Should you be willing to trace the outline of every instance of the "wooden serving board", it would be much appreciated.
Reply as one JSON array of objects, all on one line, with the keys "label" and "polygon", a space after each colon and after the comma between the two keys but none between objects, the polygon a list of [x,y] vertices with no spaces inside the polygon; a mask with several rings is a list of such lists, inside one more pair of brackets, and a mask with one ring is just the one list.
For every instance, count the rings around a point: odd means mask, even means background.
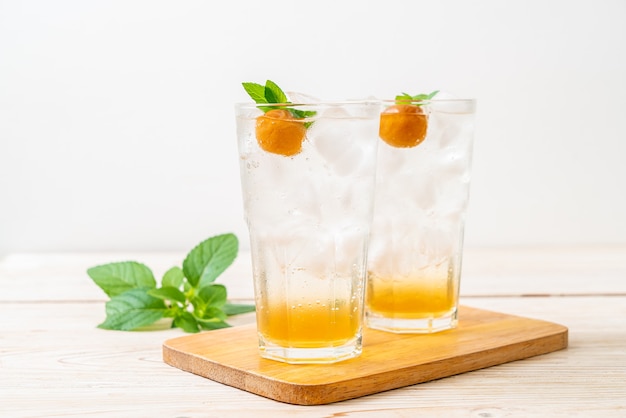
[{"label": "wooden serving board", "polygon": [[163,359],[167,364],[221,383],[285,403],[308,405],[326,404],[420,383],[543,354],[566,348],[568,343],[568,329],[561,325],[544,321],[467,307],[460,308],[458,329],[432,334],[395,334],[369,329],[364,330],[363,353],[357,358],[327,365],[292,365],[261,358],[257,349],[258,342],[255,324],[240,326],[170,339],[163,343]]}]

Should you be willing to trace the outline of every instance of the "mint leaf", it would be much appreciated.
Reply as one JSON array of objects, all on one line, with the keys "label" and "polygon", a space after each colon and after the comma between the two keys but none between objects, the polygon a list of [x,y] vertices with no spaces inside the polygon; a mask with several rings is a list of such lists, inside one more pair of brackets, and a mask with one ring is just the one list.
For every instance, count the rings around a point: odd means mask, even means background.
[{"label": "mint leaf", "polygon": [[150,289],[141,288],[129,290],[113,297],[106,304],[106,320],[98,326],[99,328],[115,330],[122,330],[127,331],[151,324],[165,316],[166,308],[164,302],[160,299],[151,296],[146,292]]},{"label": "mint leaf", "polygon": [[264,96],[268,103],[277,103],[282,104],[289,103],[288,99],[286,95],[278,85],[270,80],[266,80],[264,92]]},{"label": "mint leaf", "polygon": [[197,295],[197,296],[202,302],[204,306],[210,306],[219,307],[223,306],[226,302],[227,296],[227,292],[225,286],[218,284],[210,284],[212,285],[201,287]]},{"label": "mint leaf", "polygon": [[241,304],[225,303],[221,308],[224,313],[228,316],[236,315],[255,311],[255,305],[245,304]]},{"label": "mint leaf", "polygon": [[230,315],[253,311],[254,305],[240,305],[228,304],[226,287],[212,282],[236,259],[238,248],[238,240],[234,234],[224,234],[209,238],[192,249],[183,262],[183,267],[173,267],[164,274],[161,282],[162,286],[158,289],[151,270],[143,264],[133,261],[112,263],[91,268],[86,271],[94,282],[111,297],[105,306],[106,320],[97,326],[104,329],[121,330],[134,330],[151,324],[162,318],[172,318],[172,328],[178,327],[187,332],[198,332],[202,329],[210,330],[223,328],[231,326],[224,320]]},{"label": "mint leaf", "polygon": [[202,327],[202,329],[208,330],[212,330],[226,328],[230,327],[230,325],[222,320],[216,319],[202,319],[196,318],[197,323]]},{"label": "mint leaf", "polygon": [[202,313],[202,315],[195,315],[197,320],[198,319],[211,320],[213,319],[224,320],[228,317],[227,316],[219,307],[209,306]]},{"label": "mint leaf", "polygon": [[410,95],[406,93],[402,93],[401,95],[397,95],[395,98],[396,102],[411,102],[413,99],[414,98]]},{"label": "mint leaf", "polygon": [[314,116],[318,113],[315,111],[308,110],[310,111],[308,111],[290,108],[286,109],[289,110],[295,117],[300,118],[305,118]]},{"label": "mint leaf", "polygon": [[[291,108],[286,108],[295,116],[293,117],[300,118],[305,118],[315,116],[317,113],[317,111],[308,111]],[[313,123],[314,122],[310,121],[304,123],[305,128],[309,128]]]},{"label": "mint leaf", "polygon": [[227,295],[226,289],[223,285],[215,284],[211,284],[200,289],[192,301],[194,308],[194,315],[198,318],[208,319],[215,318],[224,320],[228,316],[222,311],[221,307],[226,303]]},{"label": "mint leaf", "polygon": [[439,90],[438,90],[431,92],[426,98],[426,100],[428,100],[432,99],[435,95],[439,93]]},{"label": "mint leaf", "polygon": [[244,88],[249,95],[255,102],[260,104],[263,103],[268,103],[268,102],[265,96],[265,86],[257,83],[247,82],[243,82],[242,84]]},{"label": "mint leaf", "polygon": [[133,261],[117,262],[93,267],[88,269],[87,273],[98,286],[110,297],[116,296],[134,288],[145,287],[156,287],[156,282],[152,272],[146,265]]},{"label": "mint leaf", "polygon": [[[257,83],[245,82],[241,84],[252,99],[258,104],[287,104],[291,103],[286,95],[283,91],[277,84],[270,80],[266,80],[265,86]],[[314,111],[305,111],[284,106],[258,106],[259,109],[265,113],[273,109],[287,109],[296,118],[305,118],[314,116],[318,112]],[[312,122],[305,122],[304,125],[307,129],[314,123]]]},{"label": "mint leaf", "polygon": [[174,318],[173,323],[173,327],[178,327],[189,333],[196,333],[200,331],[196,318],[189,312],[181,312],[178,316]]},{"label": "mint leaf", "polygon": [[439,89],[428,94],[420,94],[412,96],[410,94],[403,92],[402,94],[395,97],[396,104],[414,104],[417,106],[421,106],[421,103],[412,103],[417,102],[431,100],[439,91]]},{"label": "mint leaf", "polygon": [[178,288],[169,286],[163,286],[162,288],[156,289],[152,289],[147,292],[149,295],[162,300],[167,300],[174,301],[182,303],[186,303],[186,297]]},{"label": "mint leaf", "polygon": [[165,273],[162,279],[162,286],[169,286],[179,288],[183,282],[184,274],[181,268],[177,267],[172,267]]},{"label": "mint leaf", "polygon": [[189,252],[183,263],[183,271],[185,276],[192,287],[203,287],[211,283],[228,267],[232,264],[237,255],[238,249],[238,240],[234,234],[224,234],[212,237],[202,242]]}]

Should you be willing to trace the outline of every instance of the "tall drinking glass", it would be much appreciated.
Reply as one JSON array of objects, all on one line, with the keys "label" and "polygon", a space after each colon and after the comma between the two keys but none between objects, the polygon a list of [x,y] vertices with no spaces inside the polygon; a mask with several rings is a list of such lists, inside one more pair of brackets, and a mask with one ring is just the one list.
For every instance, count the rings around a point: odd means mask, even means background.
[{"label": "tall drinking glass", "polygon": [[464,223],[469,194],[471,157],[474,128],[475,101],[471,100],[431,100],[424,102],[407,103],[383,102],[379,132],[381,139],[378,151],[378,172],[374,219],[370,244],[366,309],[367,324],[370,328],[399,333],[430,333],[457,327],[459,293],[463,244]]},{"label": "tall drinking glass", "polygon": [[374,198],[378,120],[381,103],[372,101],[361,102],[272,105],[236,104],[236,116],[244,210],[250,236],[260,356],[289,363],[332,363],[357,356],[361,353],[367,252]]}]

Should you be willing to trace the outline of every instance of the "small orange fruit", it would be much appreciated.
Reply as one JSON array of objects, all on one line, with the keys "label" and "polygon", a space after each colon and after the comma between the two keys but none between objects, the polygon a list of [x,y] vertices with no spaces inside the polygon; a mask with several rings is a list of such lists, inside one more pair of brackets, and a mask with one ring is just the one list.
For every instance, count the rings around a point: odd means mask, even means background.
[{"label": "small orange fruit", "polygon": [[414,147],[420,144],[426,138],[428,120],[421,107],[419,106],[407,104],[399,104],[388,107],[381,113],[379,129],[379,137],[391,146],[405,148]]},{"label": "small orange fruit", "polygon": [[302,145],[306,132],[306,128],[303,122],[294,117],[292,113],[285,109],[273,109],[258,117],[256,121],[256,136],[259,146],[264,150],[271,153],[287,156],[292,156],[299,153],[302,149]]}]

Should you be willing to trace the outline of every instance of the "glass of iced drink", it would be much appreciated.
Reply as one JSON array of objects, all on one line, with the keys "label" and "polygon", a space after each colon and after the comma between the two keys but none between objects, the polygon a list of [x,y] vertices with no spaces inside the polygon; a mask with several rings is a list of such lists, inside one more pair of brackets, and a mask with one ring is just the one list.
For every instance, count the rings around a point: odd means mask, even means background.
[{"label": "glass of iced drink", "polygon": [[239,104],[235,106],[244,210],[249,232],[257,313],[257,325],[260,353],[262,357],[290,363],[331,363],[355,357],[361,354],[367,251],[373,208],[380,103],[374,100],[342,103],[285,104]]},{"label": "glass of iced drink", "polygon": [[370,328],[399,333],[431,333],[456,327],[463,243],[464,223],[469,194],[471,157],[474,129],[475,101],[454,99],[409,100],[401,101],[384,101],[380,119],[377,180],[374,218],[369,252],[366,309],[367,324]]}]

